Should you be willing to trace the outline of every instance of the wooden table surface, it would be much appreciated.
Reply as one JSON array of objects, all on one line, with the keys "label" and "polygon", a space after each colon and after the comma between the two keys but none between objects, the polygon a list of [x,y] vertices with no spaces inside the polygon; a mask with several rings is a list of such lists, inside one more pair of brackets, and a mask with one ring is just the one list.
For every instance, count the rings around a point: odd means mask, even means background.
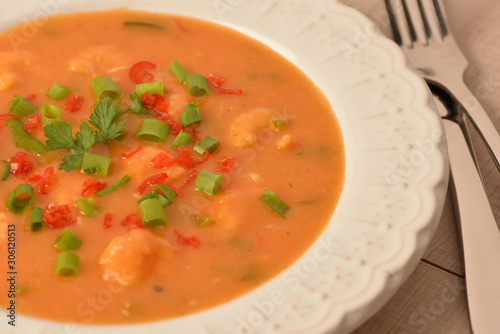
[{"label": "wooden table surface", "polygon": [[[452,201],[448,195],[439,227],[418,267],[409,280],[403,285],[399,291],[382,309],[352,334],[408,334],[417,333],[462,334],[471,333],[469,322],[461,252]],[[450,28],[459,46],[471,64],[464,77],[465,82],[481,103],[496,125],[500,130],[500,19],[500,1],[496,0],[473,1],[469,0],[443,0]],[[500,176],[477,134],[473,133],[473,140],[490,201],[497,221],[500,221]],[[367,16],[388,36],[392,36],[383,0],[341,0],[345,4],[353,7]]]}]

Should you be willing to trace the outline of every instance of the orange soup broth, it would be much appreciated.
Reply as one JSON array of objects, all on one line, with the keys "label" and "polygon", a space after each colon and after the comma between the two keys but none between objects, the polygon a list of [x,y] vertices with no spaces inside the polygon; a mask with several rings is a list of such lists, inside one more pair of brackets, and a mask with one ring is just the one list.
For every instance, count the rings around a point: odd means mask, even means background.
[{"label": "orange soup broth", "polygon": [[[189,72],[207,76],[214,73],[226,78],[223,88],[242,89],[243,95],[220,94],[211,86],[211,96],[198,99],[203,121],[197,128],[201,138],[209,135],[221,141],[221,147],[211,155],[211,159],[195,168],[223,175],[223,189],[213,197],[194,191],[194,179],[165,211],[170,225],[151,230],[162,242],[153,268],[140,284],[124,287],[104,280],[97,266],[99,255],[112,239],[127,232],[131,228],[120,223],[131,213],[141,214],[137,201],[140,196],[134,192],[144,179],[165,171],[151,167],[146,156],[147,150],[162,148],[170,154],[173,135],[163,144],[139,140],[134,136],[143,118],[129,113],[125,114],[127,135],[124,140],[95,145],[90,152],[113,158],[108,177],[56,170],[67,150],[49,152],[41,156],[15,147],[12,135],[3,123],[0,129],[2,140],[0,159],[7,160],[19,151],[27,152],[35,167],[29,176],[42,174],[48,166],[56,166],[55,180],[47,195],[35,194],[35,205],[45,209],[49,203],[69,205],[76,222],[68,227],[84,241],[76,252],[81,258],[79,275],[72,277],[59,277],[55,273],[58,250],[52,245],[62,229],[46,228],[40,232],[29,231],[29,210],[20,215],[11,214],[6,207],[8,192],[26,180],[12,175],[1,184],[0,208],[3,213],[1,247],[6,248],[6,224],[16,224],[16,254],[17,286],[23,290],[16,298],[18,310],[24,314],[54,320],[99,324],[142,322],[176,317],[209,308],[238,297],[262,284],[288,267],[310,247],[329,222],[343,188],[345,161],[341,131],[327,100],[319,89],[299,70],[267,46],[225,27],[190,18],[119,10],[95,13],[82,13],[55,17],[33,38],[20,45],[15,53],[7,36],[21,31],[17,26],[0,35],[0,57],[6,59],[7,68],[20,78],[19,83],[0,93],[4,113],[8,113],[9,103],[16,95],[37,95],[32,103],[38,107],[46,103],[57,105],[62,111],[61,119],[72,123],[74,133],[83,119],[87,121],[96,99],[89,85],[94,75],[111,77],[125,94],[121,104],[125,111],[133,101],[127,96],[135,91],[135,85],[127,75],[132,64],[146,60],[156,64],[155,81],[165,81],[167,100],[182,97],[185,89],[169,71],[170,64],[177,58]],[[233,148],[228,129],[239,116],[257,108],[271,109],[275,118],[291,120],[281,133],[267,128],[259,131],[255,145],[243,148]],[[112,184],[128,173],[133,180],[126,186],[95,201],[103,212],[92,218],[82,216],[73,201],[81,196],[83,182],[90,179]],[[63,108],[65,101],[57,102],[45,96],[54,81],[69,88],[74,96],[83,96],[85,100],[80,111],[71,114]],[[286,219],[275,214],[258,200],[266,188],[272,189],[291,207]],[[84,59],[92,64],[90,73],[70,71],[69,64],[75,59]],[[234,155],[236,164],[230,172],[218,171],[216,159]],[[164,26],[165,30],[136,26],[124,27],[125,20],[140,20],[156,22]],[[200,211],[216,218],[213,226],[201,228],[192,219]],[[202,244],[197,248],[177,242],[176,230],[186,236],[196,236]],[[279,151],[274,144],[285,134],[291,135],[295,144],[289,150]],[[130,164],[119,158],[120,153],[133,151],[139,144],[145,148],[133,156]],[[38,140],[45,141],[43,130],[41,126],[30,131]],[[112,227],[103,228],[105,212],[113,214]],[[180,187],[188,172],[178,181],[166,180],[169,186]],[[9,301],[6,294],[1,293],[0,304],[7,305]],[[0,280],[0,291],[8,291],[6,280]],[[6,270],[6,256],[2,256],[2,268]],[[222,212],[229,220],[217,221]],[[202,159],[200,154],[192,152],[194,159]]]}]

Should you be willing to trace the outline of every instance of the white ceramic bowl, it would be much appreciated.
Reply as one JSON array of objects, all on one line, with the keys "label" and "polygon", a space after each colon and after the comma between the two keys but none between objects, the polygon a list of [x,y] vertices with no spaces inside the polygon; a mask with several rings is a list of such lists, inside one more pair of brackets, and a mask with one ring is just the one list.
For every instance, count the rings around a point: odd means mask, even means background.
[{"label": "white ceramic bowl", "polygon": [[[357,12],[334,1],[280,0],[109,0],[105,2],[96,0],[18,0],[7,3],[4,1],[0,15],[0,30],[21,22],[27,38],[45,24],[48,15],[79,11],[89,11],[120,7],[193,16],[227,25],[266,43],[301,68],[326,94],[334,109],[344,134],[347,162],[346,184],[339,205],[328,227],[314,245],[289,269],[256,290],[233,301],[203,312],[172,320],[129,326],[96,326],[61,324],[18,315],[16,328],[7,327],[5,317],[0,326],[2,333],[30,334],[89,333],[201,333],[206,334],[267,333],[344,333],[354,328],[378,310],[395,292],[414,270],[437,224],[444,201],[448,177],[448,170],[441,121],[434,111],[432,99],[425,83],[409,68],[406,60],[396,45],[379,34],[373,24]],[[35,24],[26,22],[35,18]]]}]

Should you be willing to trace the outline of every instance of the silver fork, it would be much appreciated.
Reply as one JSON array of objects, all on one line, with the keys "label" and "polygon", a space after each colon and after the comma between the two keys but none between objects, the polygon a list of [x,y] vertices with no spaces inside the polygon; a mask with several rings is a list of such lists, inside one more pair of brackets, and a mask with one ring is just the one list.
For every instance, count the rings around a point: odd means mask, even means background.
[{"label": "silver fork", "polygon": [[446,91],[461,107],[484,141],[497,168],[500,172],[500,136],[487,114],[475,96],[467,87],[463,81],[463,75],[468,65],[468,61],[462,54],[448,28],[446,18],[441,0],[385,0],[388,13],[394,35],[394,39],[403,49],[412,64],[429,83],[433,84]]}]

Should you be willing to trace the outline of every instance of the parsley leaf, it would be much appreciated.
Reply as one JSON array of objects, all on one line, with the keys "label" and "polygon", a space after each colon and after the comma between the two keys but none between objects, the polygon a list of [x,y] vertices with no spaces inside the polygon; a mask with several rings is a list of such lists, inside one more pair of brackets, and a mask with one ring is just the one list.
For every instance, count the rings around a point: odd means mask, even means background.
[{"label": "parsley leaf", "polygon": [[102,141],[106,144],[110,139],[114,139],[118,137],[123,129],[126,122],[126,120],[116,123],[112,122],[123,114],[120,106],[114,102],[111,98],[107,97],[94,105],[94,110],[90,117],[89,123],[94,126],[98,129],[98,133],[96,133],[96,141]]},{"label": "parsley leaf", "polygon": [[67,155],[62,158],[64,162],[59,165],[59,169],[65,170],[67,171],[76,170],[81,167],[83,158],[83,154],[73,154],[71,155]]},{"label": "parsley leaf", "polygon": [[45,136],[50,139],[46,140],[46,145],[52,150],[64,149],[64,148],[81,150],[75,143],[72,134],[72,127],[70,123],[60,121],[57,125],[54,123],[44,126]]},{"label": "parsley leaf", "polygon": [[77,145],[84,151],[88,151],[94,144],[96,140],[96,135],[90,126],[85,120],[80,126],[80,131],[75,134],[77,141]]}]

